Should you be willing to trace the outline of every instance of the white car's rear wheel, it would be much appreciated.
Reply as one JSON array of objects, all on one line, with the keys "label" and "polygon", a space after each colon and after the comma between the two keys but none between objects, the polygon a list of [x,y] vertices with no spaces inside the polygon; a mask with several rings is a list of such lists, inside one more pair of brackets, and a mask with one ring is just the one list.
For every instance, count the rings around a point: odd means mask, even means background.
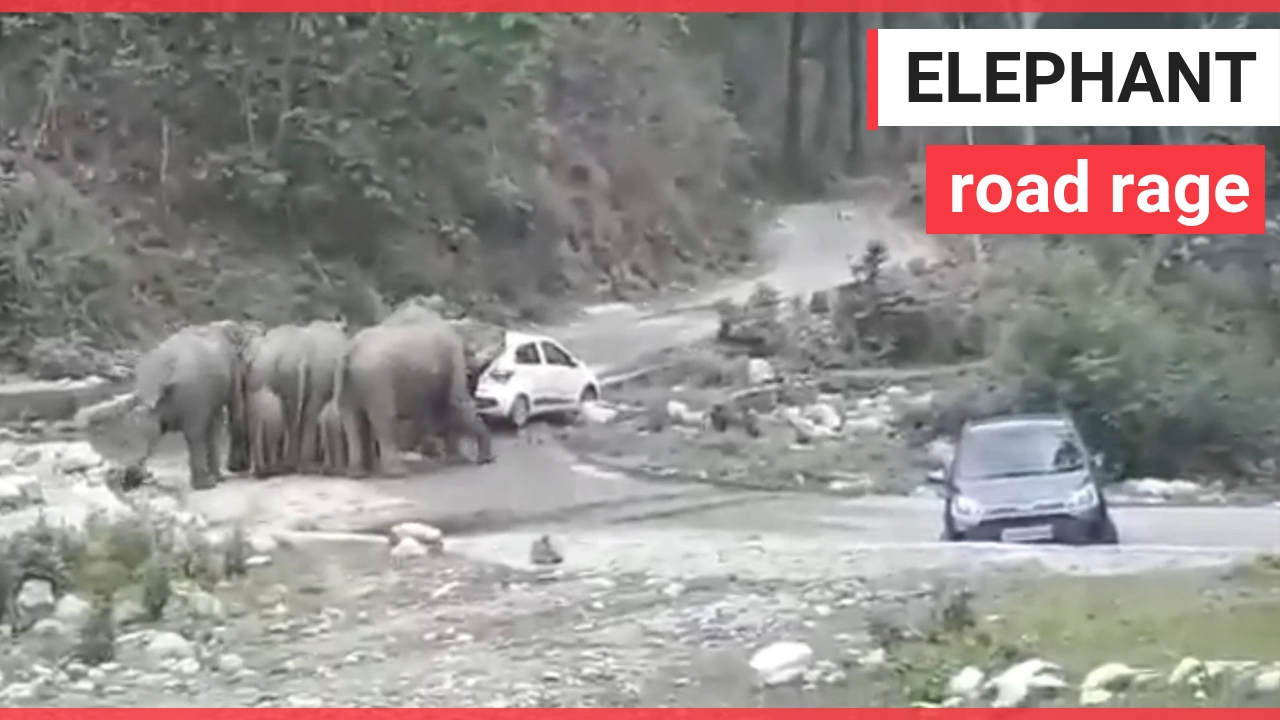
[{"label": "white car's rear wheel", "polygon": [[530,415],[530,405],[527,397],[523,395],[519,395],[515,399],[512,404],[509,414],[509,419],[512,425],[517,429],[523,428],[528,423]]},{"label": "white car's rear wheel", "polygon": [[583,390],[579,399],[579,405],[589,402],[594,402],[599,400],[599,393],[595,386],[588,384]]}]

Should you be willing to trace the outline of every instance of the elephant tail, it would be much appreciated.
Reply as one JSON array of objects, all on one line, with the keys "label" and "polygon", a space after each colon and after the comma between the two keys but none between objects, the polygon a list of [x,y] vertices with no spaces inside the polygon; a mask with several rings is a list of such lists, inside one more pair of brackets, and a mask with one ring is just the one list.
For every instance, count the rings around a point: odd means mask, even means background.
[{"label": "elephant tail", "polygon": [[[308,390],[311,386],[310,378],[311,368],[311,363],[304,358],[298,365],[297,375],[296,402],[293,407],[294,417],[290,418],[291,427],[295,428],[300,436],[296,439],[297,447],[303,447],[301,434],[305,428],[304,419],[306,415],[306,407],[310,399]],[[303,462],[308,462],[310,458],[302,458]]]}]

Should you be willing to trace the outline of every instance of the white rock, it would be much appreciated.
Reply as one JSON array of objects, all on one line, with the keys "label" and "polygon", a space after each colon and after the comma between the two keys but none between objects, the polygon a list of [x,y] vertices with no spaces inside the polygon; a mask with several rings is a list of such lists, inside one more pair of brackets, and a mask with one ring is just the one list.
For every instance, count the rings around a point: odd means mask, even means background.
[{"label": "white rock", "polygon": [[1101,687],[1094,687],[1092,688],[1081,688],[1079,699],[1079,703],[1084,706],[1094,706],[1107,704],[1114,699],[1114,692]]},{"label": "white rock", "polygon": [[994,693],[993,707],[1007,708],[1020,706],[1032,697],[1033,690],[1040,689],[1050,690],[1059,688],[1064,685],[1056,676],[1061,669],[1056,665],[1037,658],[1019,663],[1007,669],[1002,673],[988,681],[985,690]]},{"label": "white rock", "polygon": [[896,410],[899,414],[923,414],[927,413],[932,409],[934,401],[934,393],[930,391],[916,396],[909,396],[895,400]]},{"label": "white rock", "polygon": [[217,620],[225,617],[225,612],[223,604],[220,599],[202,590],[197,589],[188,594],[185,599],[188,608],[193,616],[197,618],[212,619]]},{"label": "white rock", "polygon": [[601,403],[593,401],[583,402],[581,409],[581,417],[587,422],[593,424],[606,424],[613,421],[616,417],[618,413],[616,409],[606,406]]},{"label": "white rock", "polygon": [[831,430],[837,430],[843,425],[843,419],[839,413],[830,405],[825,403],[816,403],[806,408],[804,412],[804,417],[819,427],[825,428]]},{"label": "white rock", "polygon": [[1184,657],[1173,669],[1168,678],[1168,684],[1174,686],[1187,684],[1194,685],[1199,684],[1206,674],[1206,670],[1203,662],[1193,657]]},{"label": "white rock", "polygon": [[948,692],[949,696],[972,699],[980,692],[985,675],[980,668],[971,665],[964,668],[951,678],[948,684]]},{"label": "white rock", "polygon": [[318,697],[300,694],[289,695],[285,700],[285,706],[293,708],[319,708],[325,705],[324,701]]},{"label": "white rock", "polygon": [[702,421],[702,415],[690,409],[687,404],[677,400],[669,400],[666,406],[666,412],[669,419],[676,424],[689,425],[699,425]]},{"label": "white rock", "polygon": [[759,683],[765,687],[790,683],[800,680],[813,659],[813,650],[808,644],[797,642],[777,642],[759,650],[752,657],[749,663],[750,667],[756,672]]},{"label": "white rock", "polygon": [[403,537],[390,552],[392,557],[398,559],[406,559],[423,557],[428,554],[428,549],[412,537]]},{"label": "white rock", "polygon": [[155,632],[147,644],[147,652],[154,660],[179,659],[193,657],[195,652],[192,643],[177,633],[166,631]]},{"label": "white rock", "polygon": [[440,545],[443,541],[444,536],[442,531],[432,526],[423,523],[413,522],[406,522],[394,526],[391,531],[393,536],[399,541],[410,538],[424,545]]},{"label": "white rock", "polygon": [[1274,668],[1260,673],[1255,677],[1254,684],[1255,691],[1261,693],[1275,693],[1280,692],[1280,668]]},{"label": "white rock", "polygon": [[35,683],[15,683],[0,691],[0,700],[17,704],[31,701],[37,697],[37,688]]},{"label": "white rock", "polygon": [[1120,483],[1117,489],[1120,493],[1142,497],[1165,499],[1185,498],[1194,497],[1203,493],[1204,489],[1195,483],[1185,480],[1165,480],[1153,478],[1143,478],[1141,479],[1130,479]]},{"label": "white rock", "polygon": [[687,587],[683,584],[678,582],[674,582],[665,586],[661,591],[663,595],[669,598],[674,598],[678,597],[684,593]]},{"label": "white rock", "polygon": [[910,395],[910,391],[906,387],[899,385],[894,385],[885,389],[881,395],[890,401],[899,401],[904,399]]},{"label": "white rock", "polygon": [[236,675],[246,668],[246,663],[240,655],[232,653],[227,653],[218,656],[216,667],[221,672],[230,675]]},{"label": "white rock", "polygon": [[48,443],[48,447],[53,450],[54,466],[55,473],[67,474],[85,472],[103,465],[106,460],[86,441],[73,441],[69,442]]},{"label": "white rock", "polygon": [[883,432],[886,428],[886,423],[881,419],[877,417],[863,416],[848,419],[845,424],[845,429],[850,432],[856,434],[873,434]]},{"label": "white rock", "polygon": [[17,595],[15,602],[17,609],[24,618],[35,619],[46,617],[52,614],[56,607],[53,585],[44,579],[27,579],[22,585]]},{"label": "white rock", "polygon": [[68,594],[59,599],[54,610],[53,617],[72,627],[78,627],[83,625],[91,615],[92,607],[89,602],[73,594]]},{"label": "white rock", "polygon": [[51,617],[46,617],[37,621],[28,631],[32,636],[50,638],[67,637],[71,633],[67,625],[60,621]]},{"label": "white rock", "polygon": [[885,665],[887,661],[887,654],[883,647],[877,647],[861,657],[860,664],[864,667],[873,668]]},{"label": "white rock", "polygon": [[139,621],[145,617],[145,611],[139,603],[130,598],[122,598],[115,603],[113,614],[114,622],[118,627],[128,625]]},{"label": "white rock", "polygon": [[823,434],[829,435],[830,431],[820,427],[810,420],[804,417],[798,408],[788,407],[782,411],[783,418],[795,432],[798,442],[807,442]]},{"label": "white rock", "polygon": [[42,502],[42,498],[39,479],[35,476],[25,475],[11,475],[0,477],[0,509],[19,509],[28,505]]},{"label": "white rock", "polygon": [[249,537],[248,544],[253,555],[272,555],[278,548],[278,543],[275,538],[270,535],[264,534],[254,534]]},{"label": "white rock", "polygon": [[750,384],[754,385],[765,384],[777,380],[777,373],[773,366],[766,360],[762,358],[752,358],[748,361],[747,370],[748,380]]},{"label": "white rock", "polygon": [[177,661],[173,666],[173,671],[178,674],[183,675],[194,675],[199,673],[201,668],[199,661],[193,657],[186,657]]},{"label": "white rock", "polygon": [[268,555],[254,555],[246,559],[246,566],[250,568],[260,567],[271,564],[272,558]]},{"label": "white rock", "polygon": [[1135,669],[1120,662],[1109,662],[1095,668],[1087,674],[1081,684],[1081,689],[1102,689],[1110,691],[1124,690],[1134,679],[1146,671]]},{"label": "white rock", "polygon": [[1204,667],[1205,673],[1209,679],[1214,679],[1231,674],[1239,674],[1248,672],[1256,669],[1260,663],[1250,660],[1212,660],[1204,662]]}]

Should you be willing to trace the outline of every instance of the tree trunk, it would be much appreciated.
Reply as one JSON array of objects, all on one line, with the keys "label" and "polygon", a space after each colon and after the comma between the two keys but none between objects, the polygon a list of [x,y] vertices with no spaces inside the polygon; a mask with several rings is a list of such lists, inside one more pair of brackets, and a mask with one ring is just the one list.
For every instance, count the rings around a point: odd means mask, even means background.
[{"label": "tree trunk", "polygon": [[811,144],[813,155],[824,154],[829,143],[836,114],[836,103],[838,96],[839,66],[839,50],[842,24],[828,20],[824,25],[822,41],[819,49],[823,70],[822,85]]},{"label": "tree trunk", "polygon": [[863,64],[862,58],[864,43],[862,28],[858,13],[846,13],[845,17],[848,83],[849,87],[849,146],[845,164],[846,171],[853,171],[863,156],[863,130],[865,123],[865,96]]},{"label": "tree trunk", "polygon": [[784,143],[784,163],[790,180],[798,185],[802,179],[802,101],[803,97],[802,64],[802,49],[805,20],[804,13],[791,13],[789,39],[787,53],[787,90],[785,114]]}]

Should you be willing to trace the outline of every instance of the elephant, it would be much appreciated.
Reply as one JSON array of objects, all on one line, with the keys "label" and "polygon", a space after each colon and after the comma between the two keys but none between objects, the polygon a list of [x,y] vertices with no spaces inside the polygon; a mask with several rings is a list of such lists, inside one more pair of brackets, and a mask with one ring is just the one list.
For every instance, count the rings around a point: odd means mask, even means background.
[{"label": "elephant", "polygon": [[396,319],[363,329],[353,337],[342,360],[335,389],[347,438],[349,472],[355,476],[376,468],[391,476],[404,475],[405,468],[396,443],[396,425],[401,416],[409,416],[419,427],[443,429],[448,453],[456,457],[459,434],[469,434],[478,441],[477,463],[484,464],[494,461],[491,434],[478,414],[468,386],[464,342],[455,328],[429,309],[413,309],[414,316],[401,315]]},{"label": "elephant", "polygon": [[322,461],[319,451],[322,438],[319,426],[319,417],[323,407],[333,398],[336,374],[348,342],[347,336],[341,323],[329,321],[314,321],[303,328],[305,343],[302,354],[302,364],[299,370],[300,379],[298,417],[293,421],[299,437],[297,446],[299,467],[305,472],[312,470]]},{"label": "elephant", "polygon": [[463,319],[450,322],[464,340],[465,354],[468,372],[468,391],[474,395],[480,377],[487,368],[501,353],[504,347],[505,331],[501,326],[470,319]]},{"label": "elephant", "polygon": [[330,398],[321,409],[317,419],[322,473],[327,474],[335,474],[346,470],[348,462],[347,440],[343,425],[342,415],[336,398]]},{"label": "elephant", "polygon": [[282,401],[270,388],[263,386],[248,397],[245,405],[250,439],[250,462],[253,474],[260,478],[268,477],[278,469],[282,458],[285,435],[285,415]]},{"label": "elephant", "polygon": [[245,398],[251,397],[263,387],[268,388],[280,399],[284,413],[284,447],[279,469],[283,471],[297,470],[300,454],[298,420],[301,416],[305,375],[302,371],[306,353],[306,334],[304,328],[296,325],[283,325],[272,328],[254,341],[247,353],[245,376],[242,392]]},{"label": "elephant", "polygon": [[178,330],[140,358],[135,369],[135,386],[129,411],[139,417],[145,438],[142,453],[136,464],[146,463],[162,436],[179,431],[184,437],[187,448],[191,487],[196,490],[213,488],[222,478],[219,447],[221,425],[226,421],[229,437],[228,472],[240,472],[248,468],[248,443],[242,399],[237,391],[243,370],[241,352],[247,340],[242,328],[230,320]]}]

